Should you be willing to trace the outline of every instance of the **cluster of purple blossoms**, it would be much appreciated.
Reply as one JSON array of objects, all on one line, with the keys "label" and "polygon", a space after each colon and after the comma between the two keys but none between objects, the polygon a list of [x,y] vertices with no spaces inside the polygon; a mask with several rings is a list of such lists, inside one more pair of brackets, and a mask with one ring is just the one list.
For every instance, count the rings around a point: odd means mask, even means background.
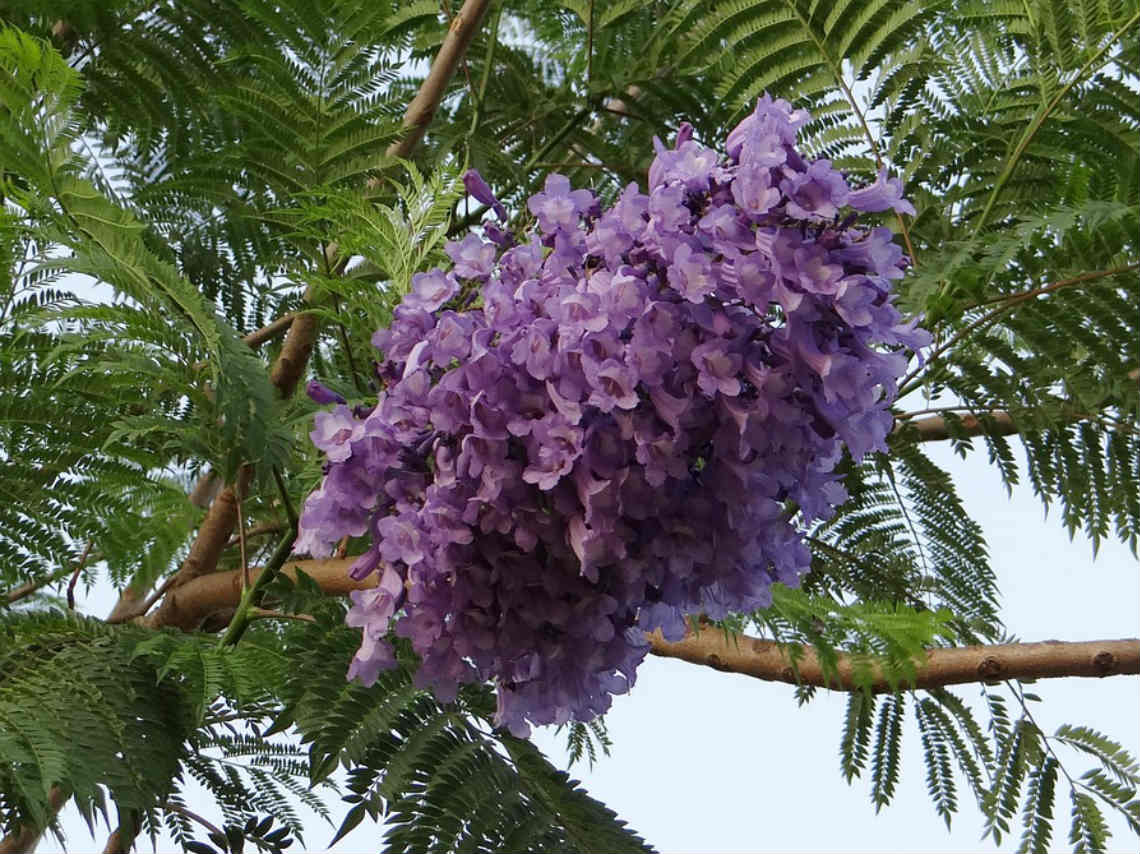
[{"label": "cluster of purple blossoms", "polygon": [[[321,556],[343,536],[369,536],[372,547],[353,564],[353,578],[379,573],[378,587],[353,594],[347,623],[364,631],[348,675],[369,684],[396,662],[386,636],[392,623],[422,659],[416,681],[447,702],[462,683],[493,678],[498,691],[498,723],[521,735],[532,725],[588,720],[608,709],[613,694],[629,690],[654,629],[673,641],[684,636],[686,614],[715,619],[768,606],[772,583],[797,584],[811,558],[788,508],[802,524],[831,516],[846,494],[834,469],[845,446],[855,459],[884,446],[893,421],[888,410],[909,355],[930,340],[892,305],[891,284],[907,265],[888,228],[857,228],[853,212],[915,212],[885,172],[871,186],[853,190],[827,160],[805,161],[793,147],[807,114],[767,97],[727,138],[727,157],[696,142],[684,124],[672,150],[657,143],[646,196],[632,183],[609,210],[556,174],[528,202],[539,228],[523,243],[493,224],[446,246],[454,269],[417,274],[391,325],[372,338],[385,358],[376,371],[385,388],[374,407],[351,409],[342,402],[317,416],[312,441],[327,455],[327,476],[305,505],[297,549]],[[506,215],[481,177],[467,173],[467,191]]]}]

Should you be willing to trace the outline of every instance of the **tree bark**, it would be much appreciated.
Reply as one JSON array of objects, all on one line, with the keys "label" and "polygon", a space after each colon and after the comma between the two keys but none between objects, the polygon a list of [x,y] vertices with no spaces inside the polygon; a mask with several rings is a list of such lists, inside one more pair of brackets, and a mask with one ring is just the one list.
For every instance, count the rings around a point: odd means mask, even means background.
[{"label": "tree bark", "polygon": [[[175,590],[196,578],[212,573],[238,519],[238,504],[252,479],[252,468],[248,465],[241,467],[237,484],[224,488],[212,502],[187,555],[175,576],[171,590]],[[164,625],[169,606],[170,592],[154,614],[155,625]]]},{"label": "tree bark", "polygon": [[427,77],[421,85],[416,95],[405,111],[403,124],[407,131],[401,139],[391,145],[387,151],[389,157],[407,158],[422,139],[464,54],[477,32],[483,16],[490,4],[490,0],[466,0],[457,14],[452,18],[448,32],[437,54]]},{"label": "tree bark", "polygon": [[[961,432],[970,437],[982,435],[1003,436],[1016,434],[1021,431],[1007,411],[993,410],[988,413],[985,421],[978,416],[967,414],[960,417]],[[946,440],[951,437],[946,418],[935,415],[928,417],[906,421],[896,421],[892,434],[913,433],[916,442],[924,442]]]},{"label": "tree bark", "polygon": [[[914,680],[895,681],[898,688],[928,689],[960,684],[1006,680],[1070,677],[1096,677],[1140,673],[1140,639],[1076,642],[1048,641],[1044,642],[928,649],[923,662],[917,663]],[[722,630],[709,627],[671,644],[656,633],[650,636],[652,653],[763,680],[815,686],[844,691],[860,690],[865,686],[876,694],[895,690],[879,665],[842,654],[829,678],[812,647],[798,647],[795,667],[790,649],[775,642],[748,636],[726,637]],[[856,677],[861,668],[869,668],[863,681]]]}]

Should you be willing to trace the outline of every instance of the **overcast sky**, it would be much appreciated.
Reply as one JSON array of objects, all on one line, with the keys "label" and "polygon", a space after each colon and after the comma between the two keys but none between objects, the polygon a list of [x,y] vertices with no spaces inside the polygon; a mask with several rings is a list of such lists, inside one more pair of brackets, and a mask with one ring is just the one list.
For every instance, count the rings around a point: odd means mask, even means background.
[{"label": "overcast sky", "polygon": [[[838,744],[846,695],[820,692],[807,707],[797,708],[791,687],[650,656],[642,667],[633,694],[617,698],[606,720],[615,748],[592,769],[579,764],[571,772],[662,852],[948,852],[1016,850],[1019,832],[1006,839],[1000,849],[981,837],[982,821],[962,780],[959,813],[950,832],[933,810],[925,791],[925,771],[914,721],[909,717],[897,800],[876,816],[865,779],[846,785],[838,771]],[[1129,550],[1113,541],[1105,544],[1095,562],[1087,541],[1070,542],[1055,513],[1047,519],[1028,486],[1017,489],[1010,501],[981,450],[963,463],[946,444],[927,446],[938,462],[952,471],[967,507],[984,528],[1003,595],[1003,615],[1008,629],[1022,640],[1086,640],[1140,636],[1140,574]],[[1134,753],[1140,752],[1140,680],[1135,677],[1045,680],[1033,689],[1044,698],[1036,719],[1049,734],[1061,723],[1086,724],[1119,740]],[[314,815],[307,831],[307,851],[377,851],[383,828],[364,823],[332,849],[326,847],[334,831]],[[94,842],[73,808],[62,816],[71,852],[101,850],[106,830]],[[1054,850],[1068,850],[1068,788],[1059,783]],[[538,731],[535,741],[559,764],[565,766],[564,734]],[[1122,821],[1111,817],[1112,851],[1136,851],[1136,841]],[[114,600],[112,590],[92,590],[84,609],[105,615]],[[1062,751],[1061,758],[1075,777],[1092,766],[1086,758]],[[192,807],[215,819],[209,799]],[[158,851],[178,850],[171,840],[159,838]],[[59,850],[50,837],[40,844],[39,852]],[[976,698],[979,689],[964,685],[959,694]]]}]

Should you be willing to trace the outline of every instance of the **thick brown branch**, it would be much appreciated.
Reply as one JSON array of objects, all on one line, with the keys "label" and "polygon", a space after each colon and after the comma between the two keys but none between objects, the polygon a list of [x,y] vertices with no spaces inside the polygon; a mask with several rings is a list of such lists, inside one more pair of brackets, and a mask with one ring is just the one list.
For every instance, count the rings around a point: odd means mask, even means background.
[{"label": "thick brown branch", "polygon": [[[208,574],[171,590],[164,601],[162,609],[141,621],[150,627],[171,626],[187,630],[201,626],[211,615],[232,611],[240,601],[242,589],[242,576],[239,570]],[[324,592],[330,595],[347,595],[350,591],[372,588],[376,583],[375,575],[358,583],[348,576],[348,570],[355,558],[322,560],[289,560],[280,572],[295,579],[297,567],[315,579]],[[250,569],[251,581],[255,582],[263,568],[255,567]]]},{"label": "thick brown branch", "polygon": [[[1095,677],[1140,673],[1140,639],[1080,642],[1045,641],[1047,642],[931,649],[926,651],[926,661],[918,666],[914,680],[900,687],[927,689],[959,684],[1000,680],[1070,677]],[[651,635],[651,649],[654,654],[768,681],[810,685],[845,691],[858,690],[861,683],[854,677],[861,662],[850,656],[840,656],[835,673],[829,683],[817,655],[811,647],[803,647],[795,670],[788,649],[774,642],[746,636],[727,638],[721,629],[706,628],[676,643],[665,642],[659,635]],[[877,693],[892,690],[881,669],[869,664],[870,688]]]},{"label": "thick brown branch", "polygon": [[287,313],[268,324],[242,337],[242,341],[254,349],[284,333],[291,325],[296,317],[295,313]]},{"label": "thick brown branch", "polygon": [[483,16],[490,4],[490,0],[467,0],[459,11],[451,20],[448,32],[427,76],[405,113],[403,123],[407,131],[401,139],[391,145],[387,152],[390,157],[407,158],[422,139],[439,106],[447,87],[476,32]]},{"label": "thick brown branch", "polygon": [[[1052,642],[935,649],[927,651],[925,664],[919,667],[913,688],[929,688],[980,681],[1077,676],[1101,676],[1140,673],[1140,640]],[[797,682],[788,652],[774,642],[745,636],[726,640],[722,630],[709,628],[673,644],[651,635],[652,653],[768,681]],[[234,571],[204,576],[172,592],[168,598],[174,605],[179,625],[197,626],[211,614],[234,608],[241,595],[241,573]],[[289,561],[281,571],[294,578],[298,567],[310,576],[330,595],[345,595],[351,590],[371,588],[376,582],[375,575],[358,583],[347,575],[354,558]],[[808,647],[798,661],[800,683],[826,686],[818,656]],[[851,691],[857,684],[853,676],[859,660],[841,655],[838,666],[838,680],[829,687]],[[872,690],[888,690],[888,684],[880,671],[872,669]]]},{"label": "thick brown branch", "polygon": [[[962,415],[958,420],[960,427],[959,433],[969,437],[981,435],[1006,436],[1021,432],[1007,411],[993,410],[984,418],[971,414]],[[945,440],[952,437],[947,419],[939,414],[925,418],[896,421],[892,434],[912,433],[916,442],[923,442]]]},{"label": "thick brown branch", "polygon": [[[30,825],[24,825],[16,832],[0,840],[0,854],[24,854],[34,849],[43,831]],[[54,813],[59,811],[70,796],[62,787],[57,785],[50,788],[48,799],[48,806],[49,812]]]},{"label": "thick brown branch", "polygon": [[[237,484],[223,489],[211,504],[186,557],[175,576],[171,587],[175,589],[197,578],[213,572],[238,519],[238,494],[243,495],[252,479],[252,469],[249,465],[241,467]],[[165,619],[169,611],[170,593],[153,616],[154,625],[166,625]]]},{"label": "thick brown branch", "polygon": [[[427,76],[405,112],[403,123],[406,133],[389,147],[386,152],[389,157],[407,158],[422,139],[443,97],[445,90],[474,35],[490,0],[468,0],[451,21],[449,30]],[[316,341],[317,319],[313,314],[297,313],[290,326],[280,354],[271,371],[271,380],[286,398],[292,394],[304,370]],[[332,265],[338,252],[334,244],[325,251]],[[342,273],[347,259],[342,259],[334,268]],[[310,288],[303,297],[307,303],[313,294]]]},{"label": "thick brown branch", "polygon": [[[409,131],[387,150],[390,157],[408,157],[420,142],[466,49],[472,40],[490,0],[468,0],[451,21],[448,33],[427,77],[405,113],[404,125]],[[237,521],[237,500],[233,488],[227,487],[214,498],[186,559],[175,576],[171,589],[157,611],[144,621],[151,626],[177,626],[189,629],[201,621],[188,620],[178,604],[180,587],[188,583],[213,580],[212,571]],[[312,314],[298,313],[292,317],[282,349],[270,372],[270,380],[284,397],[291,397],[303,373],[316,341],[317,319]],[[38,837],[39,830],[28,829],[0,842],[0,852],[28,850]],[[120,620],[129,618],[143,594],[132,589],[129,596],[125,590],[112,614]],[[246,465],[241,470],[237,493],[245,493],[253,471]],[[61,795],[58,803],[51,803],[52,812],[58,811],[67,798]],[[263,341],[254,340],[249,346],[256,346]]]},{"label": "thick brown branch", "polygon": [[[303,373],[313,349],[317,335],[317,319],[314,315],[306,313],[297,313],[290,325],[280,352],[270,371],[270,380],[284,398],[291,397]],[[309,295],[306,291],[306,301]]]}]

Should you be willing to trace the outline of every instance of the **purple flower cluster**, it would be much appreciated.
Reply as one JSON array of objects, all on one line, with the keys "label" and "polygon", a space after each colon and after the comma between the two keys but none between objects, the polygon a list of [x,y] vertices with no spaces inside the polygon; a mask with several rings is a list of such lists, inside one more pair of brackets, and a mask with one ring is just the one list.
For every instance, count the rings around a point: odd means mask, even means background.
[{"label": "purple flower cluster", "polygon": [[[767,606],[772,583],[798,584],[810,557],[788,509],[794,503],[802,522],[830,517],[846,495],[834,468],[845,446],[856,459],[884,444],[893,421],[888,409],[909,356],[929,339],[892,306],[891,283],[907,265],[888,228],[859,228],[842,210],[914,212],[884,172],[872,186],[853,190],[827,160],[805,161],[793,147],[806,114],[766,97],[728,137],[726,157],[696,142],[684,125],[672,150],[658,143],[646,196],[632,183],[609,210],[556,174],[528,202],[538,230],[521,244],[496,226],[447,245],[454,269],[418,274],[390,325],[372,338],[385,357],[376,370],[386,389],[370,411],[339,404],[317,415],[312,441],[327,455],[327,476],[305,505],[297,549],[324,555],[341,536],[369,536],[372,547],[354,563],[354,578],[380,573],[379,586],[354,595],[347,622],[364,632],[348,676],[369,683],[395,660],[385,637],[392,621],[422,659],[416,680],[446,702],[464,681],[496,680],[499,723],[522,735],[533,725],[592,719],[632,685],[652,630],[679,640],[689,613],[718,618]],[[482,179],[470,172],[467,191],[498,206]]]}]

